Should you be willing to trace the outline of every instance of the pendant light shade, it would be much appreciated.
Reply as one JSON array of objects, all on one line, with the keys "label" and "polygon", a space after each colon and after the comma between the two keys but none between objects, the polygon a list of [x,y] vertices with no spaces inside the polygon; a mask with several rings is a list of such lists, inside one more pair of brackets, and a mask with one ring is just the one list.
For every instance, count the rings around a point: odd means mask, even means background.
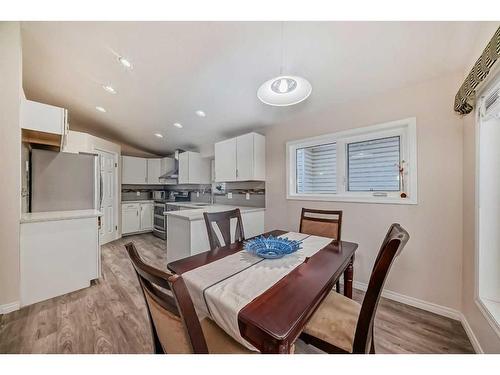
[{"label": "pendant light shade", "polygon": [[279,76],[269,80],[261,85],[257,92],[257,96],[263,103],[274,106],[287,106],[296,104],[306,99],[312,93],[312,85],[305,79],[298,76]]}]

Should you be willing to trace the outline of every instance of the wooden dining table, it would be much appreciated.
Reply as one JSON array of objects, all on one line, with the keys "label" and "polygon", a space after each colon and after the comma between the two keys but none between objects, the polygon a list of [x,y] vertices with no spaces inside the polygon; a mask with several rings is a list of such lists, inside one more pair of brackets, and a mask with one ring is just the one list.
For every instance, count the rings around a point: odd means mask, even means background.
[{"label": "wooden dining table", "polygon": [[[290,353],[292,346],[304,328],[312,314],[335,285],[340,276],[344,273],[344,295],[352,299],[353,262],[355,252],[358,246],[356,243],[332,240],[329,244],[304,261],[276,283],[240,310],[238,316],[238,324],[241,336],[262,353]],[[242,241],[195,255],[169,263],[167,267],[172,272],[179,275],[244,250]],[[270,235],[279,236],[288,232],[281,230],[275,230],[262,234],[266,237]]]}]

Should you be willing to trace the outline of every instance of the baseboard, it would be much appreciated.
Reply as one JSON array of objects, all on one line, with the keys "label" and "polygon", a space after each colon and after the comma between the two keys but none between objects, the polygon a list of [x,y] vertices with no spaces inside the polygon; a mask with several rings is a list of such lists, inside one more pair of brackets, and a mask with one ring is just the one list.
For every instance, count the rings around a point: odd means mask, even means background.
[{"label": "baseboard", "polygon": [[477,338],[474,333],[465,316],[461,313],[461,322],[464,329],[476,353],[480,354],[484,354],[484,352]]},{"label": "baseboard", "polygon": [[[415,307],[427,311],[459,321],[460,321],[476,353],[483,354],[484,352],[478,340],[463,313],[454,309],[429,302],[388,290],[382,290],[382,296],[388,299]],[[358,290],[367,291],[367,284],[362,282],[353,281],[353,287]]]},{"label": "baseboard", "polygon": [[7,304],[1,305],[0,306],[0,315],[2,314],[6,314],[20,309],[20,304],[18,301]]}]

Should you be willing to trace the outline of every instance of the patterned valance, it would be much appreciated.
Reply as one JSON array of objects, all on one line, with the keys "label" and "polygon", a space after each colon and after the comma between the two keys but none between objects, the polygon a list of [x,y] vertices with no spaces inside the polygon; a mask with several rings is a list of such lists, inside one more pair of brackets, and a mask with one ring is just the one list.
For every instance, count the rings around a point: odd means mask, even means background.
[{"label": "patterned valance", "polygon": [[491,68],[500,57],[500,27],[499,27],[470,72],[455,97],[454,108],[455,111],[461,114],[469,114],[473,109],[473,105],[475,98],[475,90],[480,83],[484,80],[490,71]]}]

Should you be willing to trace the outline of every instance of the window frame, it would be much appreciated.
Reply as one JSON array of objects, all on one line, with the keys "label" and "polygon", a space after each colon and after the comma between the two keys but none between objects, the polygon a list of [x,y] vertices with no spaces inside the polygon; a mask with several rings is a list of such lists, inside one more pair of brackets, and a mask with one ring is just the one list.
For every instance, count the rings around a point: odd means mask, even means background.
[{"label": "window frame", "polygon": [[[286,178],[287,184],[286,199],[293,200],[334,201],[347,202],[398,204],[418,204],[417,189],[417,152],[416,117],[403,119],[324,135],[286,142]],[[407,198],[400,198],[400,192],[387,192],[386,196],[384,192],[355,192],[347,190],[348,180],[347,171],[347,144],[400,135],[400,158],[405,161],[405,172],[404,176]],[[299,148],[318,146],[327,143],[336,143],[337,155],[336,175],[337,183],[337,192],[330,194],[311,194],[297,193],[296,186],[296,152]]]}]

